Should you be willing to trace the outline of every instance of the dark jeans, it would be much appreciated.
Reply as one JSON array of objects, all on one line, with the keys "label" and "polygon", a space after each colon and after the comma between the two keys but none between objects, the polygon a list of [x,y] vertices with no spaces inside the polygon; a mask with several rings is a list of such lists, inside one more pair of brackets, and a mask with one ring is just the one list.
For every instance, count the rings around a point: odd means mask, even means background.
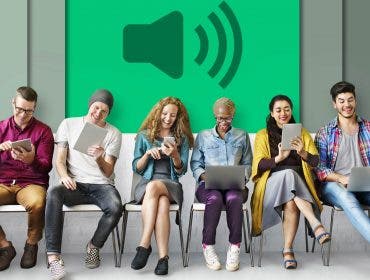
[{"label": "dark jeans", "polygon": [[62,210],[63,204],[70,206],[82,204],[93,204],[99,206],[104,213],[100,219],[96,230],[91,241],[93,245],[99,248],[103,247],[104,244],[111,232],[117,224],[122,214],[122,204],[120,195],[114,186],[106,184],[97,184],[77,183],[77,190],[69,190],[63,185],[58,185],[51,188],[48,191],[46,202],[45,225],[45,230],[46,246],[47,252],[54,253],[61,253],[61,247],[63,228],[63,214]]},{"label": "dark jeans", "polygon": [[242,231],[242,222],[243,220],[242,205],[247,199],[248,194],[246,189],[245,191],[237,190],[226,190],[228,191],[206,189],[203,180],[199,185],[196,192],[196,197],[198,201],[205,204],[203,235],[202,244],[213,245],[215,244],[216,231],[224,204],[226,209],[227,223],[229,230],[229,242],[233,244],[241,243]]}]

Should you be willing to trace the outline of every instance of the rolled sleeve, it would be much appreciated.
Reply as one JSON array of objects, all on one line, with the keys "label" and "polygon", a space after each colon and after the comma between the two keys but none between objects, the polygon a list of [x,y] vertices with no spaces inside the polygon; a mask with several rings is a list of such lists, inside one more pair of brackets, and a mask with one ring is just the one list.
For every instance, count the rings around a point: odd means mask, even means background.
[{"label": "rolled sleeve", "polygon": [[197,182],[199,181],[199,177],[205,172],[205,163],[204,154],[202,146],[202,135],[198,134],[196,138],[190,163],[190,166],[193,173],[193,177],[195,178]]}]

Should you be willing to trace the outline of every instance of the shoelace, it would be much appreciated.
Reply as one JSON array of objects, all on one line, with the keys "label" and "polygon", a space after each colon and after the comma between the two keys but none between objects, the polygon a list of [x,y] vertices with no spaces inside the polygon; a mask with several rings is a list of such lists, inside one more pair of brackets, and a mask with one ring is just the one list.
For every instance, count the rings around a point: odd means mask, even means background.
[{"label": "shoelace", "polygon": [[213,263],[219,261],[218,258],[218,257],[213,247],[211,246],[207,246],[205,249],[205,253],[207,257],[207,259],[210,259]]},{"label": "shoelace", "polygon": [[239,253],[240,249],[238,247],[234,246],[230,246],[229,250],[228,251],[228,256],[227,256],[230,261],[230,263],[233,263],[238,262]]},{"label": "shoelace", "polygon": [[61,259],[57,259],[59,260],[54,260],[49,263],[49,267],[53,277],[53,279],[58,277],[61,276],[65,275],[64,264],[63,260]]}]

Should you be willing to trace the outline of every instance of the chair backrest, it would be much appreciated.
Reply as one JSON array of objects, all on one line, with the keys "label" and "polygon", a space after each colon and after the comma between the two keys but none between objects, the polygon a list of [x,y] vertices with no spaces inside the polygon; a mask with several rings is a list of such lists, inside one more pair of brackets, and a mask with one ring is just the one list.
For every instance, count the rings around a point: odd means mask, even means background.
[{"label": "chair backrest", "polygon": [[135,172],[133,172],[131,187],[130,199],[131,201],[134,200],[134,196],[135,188],[139,181],[141,180],[142,176],[140,175]]}]

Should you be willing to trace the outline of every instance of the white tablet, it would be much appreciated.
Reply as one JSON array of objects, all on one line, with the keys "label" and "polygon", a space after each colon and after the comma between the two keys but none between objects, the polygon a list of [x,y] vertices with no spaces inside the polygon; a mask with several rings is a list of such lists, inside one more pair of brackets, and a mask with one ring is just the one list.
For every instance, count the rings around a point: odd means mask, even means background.
[{"label": "white tablet", "polygon": [[302,136],[301,135],[302,125],[301,123],[291,123],[287,124],[283,124],[282,133],[282,142],[281,140],[283,150],[293,150],[293,148],[291,146],[291,142],[293,138]]},{"label": "white tablet", "polygon": [[31,143],[31,139],[29,138],[25,139],[24,139],[12,142],[11,143],[12,148],[17,150],[21,151],[20,148],[21,147],[27,151],[28,152],[30,152],[32,150]]},{"label": "white tablet", "polygon": [[90,146],[95,145],[101,145],[104,139],[107,134],[108,130],[88,122],[85,122],[84,126],[78,138],[73,147],[73,149],[74,149],[82,153],[87,154],[87,151]]}]

